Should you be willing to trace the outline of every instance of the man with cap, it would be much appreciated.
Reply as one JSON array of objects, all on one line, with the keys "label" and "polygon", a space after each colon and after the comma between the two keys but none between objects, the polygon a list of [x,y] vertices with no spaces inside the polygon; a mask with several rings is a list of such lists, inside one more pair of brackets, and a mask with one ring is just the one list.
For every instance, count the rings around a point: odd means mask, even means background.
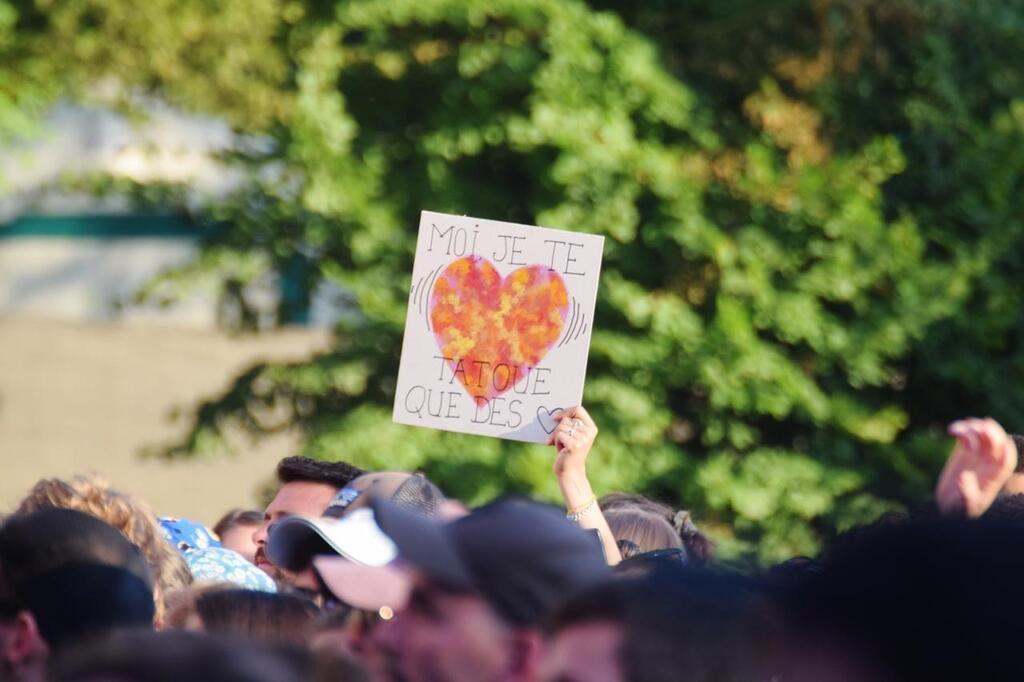
[{"label": "man with cap", "polygon": [[428,517],[436,515],[445,499],[439,488],[422,475],[399,472],[373,472],[358,477],[340,491],[323,512],[322,516],[293,515],[274,525],[266,546],[266,555],[275,566],[293,576],[293,584],[306,590],[316,590],[319,586],[312,565],[314,557],[325,554],[344,557],[355,564],[382,566],[390,562],[395,556],[394,545],[377,529],[368,500],[383,499],[411,512]]},{"label": "man with cap", "polygon": [[[377,525],[397,546],[398,562],[412,587],[404,604],[393,603],[398,615],[377,625],[371,636],[375,655],[369,659],[382,668],[376,672],[382,680],[409,682],[475,682],[508,681],[531,682],[538,679],[543,650],[542,619],[561,599],[610,575],[599,542],[570,522],[554,508],[529,501],[509,498],[493,502],[453,521],[441,522],[404,510],[384,500],[371,503]],[[316,562],[328,587],[347,600],[359,600],[370,606],[377,583],[336,579],[331,565],[344,559],[320,559]]]},{"label": "man with cap", "polygon": [[282,459],[275,470],[280,485],[274,498],[265,510],[263,523],[253,532],[252,541],[256,548],[254,558],[257,566],[275,580],[291,584],[292,576],[282,571],[267,559],[265,548],[271,526],[292,515],[319,515],[339,492],[344,489],[355,479],[366,472],[345,462],[328,462],[302,457],[295,456]]},{"label": "man with cap", "polygon": [[152,581],[143,554],[119,532],[95,517],[74,510],[47,508],[36,512],[8,517],[0,528],[0,679],[26,682],[44,679],[45,662],[49,653],[81,638],[96,636],[118,627],[151,627],[155,609]]}]

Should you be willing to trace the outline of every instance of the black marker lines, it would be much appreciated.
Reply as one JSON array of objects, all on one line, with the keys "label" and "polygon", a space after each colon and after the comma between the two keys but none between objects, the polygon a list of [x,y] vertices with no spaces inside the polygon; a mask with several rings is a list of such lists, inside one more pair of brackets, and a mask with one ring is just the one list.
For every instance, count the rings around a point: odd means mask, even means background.
[{"label": "black marker lines", "polygon": [[430,308],[429,301],[434,283],[441,271],[446,266],[442,265],[432,272],[429,283],[421,293],[423,305],[422,308],[426,322],[428,331],[432,331],[432,326],[430,320]]},{"label": "black marker lines", "polygon": [[586,322],[586,316],[587,315],[583,314],[581,323],[579,325],[576,330],[576,332],[572,339],[572,340],[576,340],[584,331],[587,327]]},{"label": "black marker lines", "polygon": [[572,310],[569,323],[566,327],[566,331],[558,345],[559,348],[569,340],[569,337],[579,317],[579,305],[574,296],[572,299]]}]

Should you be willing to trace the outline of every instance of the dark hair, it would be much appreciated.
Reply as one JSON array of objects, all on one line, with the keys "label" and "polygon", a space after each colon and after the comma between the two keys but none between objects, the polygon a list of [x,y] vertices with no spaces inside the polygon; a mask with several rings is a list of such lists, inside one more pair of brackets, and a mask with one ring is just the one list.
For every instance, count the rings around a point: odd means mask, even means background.
[{"label": "dark hair", "polygon": [[576,594],[551,613],[544,624],[547,634],[553,634],[573,626],[600,621],[610,621],[621,624],[625,623],[628,600],[632,587],[639,580],[635,578],[619,578],[596,584]]},{"label": "dark hair", "polygon": [[247,510],[236,508],[227,512],[217,522],[212,529],[215,535],[222,537],[226,533],[235,528],[241,526],[260,526],[263,522],[263,513],[256,510]]},{"label": "dark hair", "polygon": [[[635,546],[619,545],[624,558],[645,552],[664,548],[681,546],[673,543],[667,543],[660,546],[647,546],[636,542],[636,538],[624,535],[620,539],[610,516],[617,516],[613,512],[636,510],[658,517],[668,523],[680,541],[690,564],[699,566],[707,564],[713,557],[714,546],[710,539],[700,531],[694,523],[690,512],[682,510],[676,511],[667,505],[638,494],[618,492],[613,492],[600,498],[599,505],[610,525],[617,542],[621,540],[632,542]],[[649,520],[645,523],[640,519],[633,519],[628,516],[622,519],[616,519],[616,523],[622,523],[623,531],[628,523],[639,531],[641,524],[645,532],[641,535],[648,537],[651,542],[664,535],[657,528],[658,524]]]},{"label": "dark hair", "polygon": [[554,633],[575,625],[605,621],[622,626],[623,640],[619,656],[625,679],[641,682],[668,682],[682,679],[704,682],[761,679],[770,665],[769,657],[775,629],[750,583],[739,576],[663,565],[648,576],[637,578],[621,578],[589,588],[567,601],[548,621],[548,631]]},{"label": "dark hair", "polygon": [[277,466],[276,473],[279,483],[283,484],[295,482],[308,482],[329,484],[339,489],[347,485],[353,480],[367,472],[346,462],[327,462],[300,456],[290,456],[281,460]]},{"label": "dark hair", "polygon": [[1020,524],[1024,521],[1024,494],[1015,494],[1011,495],[999,495],[994,502],[984,514],[982,518],[991,521],[1001,521]]},{"label": "dark hair", "polygon": [[314,621],[314,628],[315,632],[322,632],[343,629],[349,624],[354,609],[344,604],[340,604],[338,607],[323,610]]},{"label": "dark hair", "polygon": [[1016,434],[1009,434],[1016,448],[1018,457],[1014,473],[1024,473],[1024,436]]},{"label": "dark hair", "polygon": [[115,628],[151,625],[155,612],[153,585],[146,561],[140,550],[118,531],[96,517],[74,510],[51,507],[8,517],[0,528],[0,617],[9,618],[24,608],[32,613],[42,636],[52,651],[80,638],[106,632]]},{"label": "dark hair", "polygon": [[846,649],[851,657],[874,667],[871,680],[927,680],[950,679],[1001,680],[1024,679],[1024,661],[1019,654],[1019,609],[1024,600],[1024,552],[1019,524],[982,519],[926,519],[876,525],[840,539],[825,556],[820,574],[804,581],[785,611],[806,641],[835,643]]},{"label": "dark hair", "polygon": [[306,646],[314,631],[314,623],[319,611],[311,601],[292,594],[276,594],[247,590],[231,590],[208,591],[198,596],[195,603],[196,611],[206,632],[266,643],[291,644],[298,646]]},{"label": "dark hair", "polygon": [[663,564],[678,565],[688,565],[689,563],[684,548],[672,548],[660,549],[633,555],[624,559],[612,568],[617,575],[634,576],[642,576],[647,575],[659,569]]},{"label": "dark hair", "polygon": [[100,679],[115,679],[121,682],[240,682],[298,682],[306,680],[310,663],[309,654],[299,651],[278,651],[253,643],[208,636],[198,633],[174,630],[160,632],[124,631],[109,638],[78,647],[56,657],[51,666],[50,680],[54,682],[84,682]]}]

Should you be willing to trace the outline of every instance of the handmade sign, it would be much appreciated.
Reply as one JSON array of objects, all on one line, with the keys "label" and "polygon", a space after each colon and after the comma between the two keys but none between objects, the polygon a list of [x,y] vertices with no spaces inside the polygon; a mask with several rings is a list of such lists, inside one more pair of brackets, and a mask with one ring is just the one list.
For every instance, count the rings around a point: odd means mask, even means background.
[{"label": "handmade sign", "polygon": [[604,239],[600,236],[424,211],[421,217],[393,415],[399,423],[534,442],[546,442],[555,428],[557,410],[581,403]]}]

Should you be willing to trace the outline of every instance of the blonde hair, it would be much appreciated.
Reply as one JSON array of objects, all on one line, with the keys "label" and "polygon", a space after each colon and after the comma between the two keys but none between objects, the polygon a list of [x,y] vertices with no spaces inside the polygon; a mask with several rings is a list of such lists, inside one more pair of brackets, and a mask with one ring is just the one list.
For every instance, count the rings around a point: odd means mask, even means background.
[{"label": "blonde hair", "polygon": [[[675,510],[664,504],[638,494],[616,492],[604,495],[599,501],[599,505],[607,520],[624,559],[644,552],[670,548],[684,548],[687,562],[696,565],[705,565],[713,559],[714,546],[710,539],[698,529],[689,511]],[[666,536],[666,526],[672,530],[673,538]]]},{"label": "blonde hair", "polygon": [[29,513],[43,508],[54,507],[77,510],[96,517],[118,530],[144,554],[154,581],[155,623],[161,623],[166,615],[165,595],[191,584],[192,576],[187,565],[176,549],[167,542],[160,529],[157,518],[148,506],[128,495],[112,489],[104,479],[94,475],[85,475],[66,480],[54,478],[39,480],[17,507],[16,513]]},{"label": "blonde hair", "polygon": [[604,512],[606,520],[619,547],[623,559],[659,549],[675,548],[682,549],[683,543],[676,529],[662,516],[647,510],[635,508],[614,508]]}]

